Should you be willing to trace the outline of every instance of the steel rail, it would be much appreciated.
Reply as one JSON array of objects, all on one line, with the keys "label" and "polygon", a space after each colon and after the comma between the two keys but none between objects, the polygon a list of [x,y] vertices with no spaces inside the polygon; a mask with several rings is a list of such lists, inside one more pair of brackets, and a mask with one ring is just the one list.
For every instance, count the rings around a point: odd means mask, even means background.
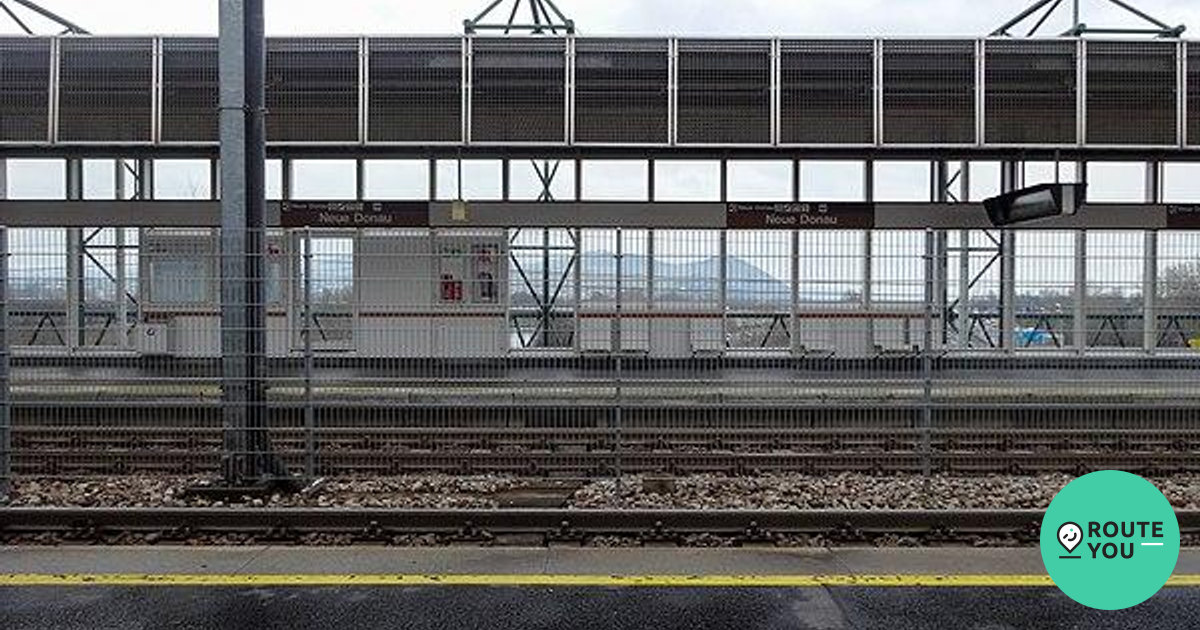
[{"label": "steel rail", "polygon": [[[1041,510],[884,510],[874,511],[852,510],[617,510],[505,509],[467,510],[299,508],[0,508],[0,532],[7,534],[50,534],[103,536],[123,533],[195,535],[210,534],[239,534],[275,538],[297,537],[308,534],[349,534],[372,538],[408,534],[436,534],[479,539],[509,535],[543,535],[547,541],[605,535],[636,536],[666,540],[700,534],[762,539],[780,535],[827,535],[851,539],[883,535],[1012,536],[1036,533],[1043,514]],[[1178,513],[1183,531],[1200,530],[1200,510]]]},{"label": "steel rail", "polygon": [[[339,544],[394,542],[397,537],[433,535],[448,543],[543,545],[559,543],[581,544],[594,537],[626,537],[649,543],[688,545],[695,535],[725,537],[737,544],[769,544],[793,537],[818,536],[832,543],[858,544],[889,536],[915,537],[936,544],[968,543],[984,538],[1002,538],[1028,544],[1038,541],[1042,510],[794,510],[593,510],[531,509],[441,510],[306,508],[116,508],[0,508],[0,538],[19,542],[20,536],[55,536],[67,541],[120,542],[123,536],[151,536],[162,542],[202,542],[205,536],[242,536],[261,543],[284,542],[323,544],[310,536],[339,536]],[[1200,511],[1177,511],[1181,532],[1192,535],[1200,530]]]}]

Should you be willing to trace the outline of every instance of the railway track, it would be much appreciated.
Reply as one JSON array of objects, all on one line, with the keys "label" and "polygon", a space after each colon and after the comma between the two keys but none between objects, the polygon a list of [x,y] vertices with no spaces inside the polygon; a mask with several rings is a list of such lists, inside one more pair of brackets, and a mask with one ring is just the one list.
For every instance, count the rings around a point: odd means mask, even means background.
[{"label": "railway track", "polygon": [[[266,508],[256,509],[173,508],[119,509],[74,508],[0,508],[0,536],[10,541],[49,536],[62,541],[113,542],[131,536],[151,536],[153,541],[188,542],[211,536],[234,536],[265,543],[304,542],[314,536],[341,536],[341,542],[379,544],[407,536],[433,536],[443,543],[524,544],[584,543],[599,537],[618,537],[644,543],[687,544],[697,536],[717,536],[735,544],[772,544],[792,538],[818,536],[833,543],[866,543],[885,536],[910,536],[933,542],[963,542],[980,538],[1004,538],[1027,543],[1036,541],[1042,511],[1034,510],[907,511],[836,511],[582,510],[548,509],[438,510]],[[1200,512],[1180,512],[1179,517],[1184,533],[1200,531]]]},{"label": "railway track", "polygon": [[[502,473],[535,476],[605,476],[617,473],[746,474],[763,472],[872,473],[920,472],[926,460],[937,472],[1032,474],[1058,472],[1077,474],[1100,468],[1116,467],[1157,476],[1200,471],[1200,430],[1171,427],[1144,429],[1117,426],[1051,429],[997,426],[986,428],[938,427],[925,431],[909,426],[869,428],[697,427],[554,427],[550,426],[438,427],[352,427],[318,428],[313,433],[319,475],[440,473],[458,474]],[[16,474],[48,476],[144,473],[194,474],[218,471],[222,454],[222,432],[219,427],[182,425],[177,427],[77,425],[59,426],[17,424],[12,433],[12,463]],[[301,427],[271,429],[272,448],[292,465],[303,466],[307,435]],[[921,444],[927,434],[928,449]]]},{"label": "railway track", "polygon": [[[1200,472],[1200,430],[1195,425],[1200,399],[1179,377],[1154,387],[1183,388],[1189,393],[1152,401],[1136,382],[1122,390],[1111,382],[1070,384],[1104,396],[1056,398],[1006,382],[1001,398],[919,400],[912,391],[900,395],[884,382],[870,398],[861,398],[872,389],[861,382],[847,391],[816,382],[813,397],[797,396],[796,385],[751,387],[739,380],[737,398],[725,398],[693,383],[687,387],[686,405],[644,382],[639,385],[650,398],[596,401],[586,397],[568,400],[573,390],[504,384],[518,393],[506,397],[490,386],[486,396],[468,395],[461,386],[443,383],[415,395],[409,388],[376,402],[371,396],[397,388],[356,386],[323,393],[309,409],[292,395],[272,399],[270,437],[273,450],[292,466],[303,467],[311,437],[318,475],[491,474],[555,477],[590,477],[644,473],[737,475],[770,472],[889,474],[919,472],[926,467],[940,473],[1079,474],[1102,468],[1119,468],[1154,476]],[[35,381],[40,394],[17,391],[12,409],[12,461],[15,474],[44,476],[212,473],[220,469],[224,438],[219,397],[161,398],[163,383],[110,383],[121,396],[82,399],[70,378],[61,385],[73,395],[62,397],[48,390],[55,381]],[[971,387],[993,387],[983,380]]]},{"label": "railway track", "polygon": [[[231,538],[247,543],[278,544],[411,544],[412,537],[425,537],[422,543],[505,545],[589,544],[598,540],[621,539],[629,543],[692,546],[719,540],[728,545],[778,545],[816,538],[824,544],[869,544],[905,537],[919,544],[978,544],[982,541],[1002,541],[1006,544],[1035,544],[1038,540],[1042,510],[938,510],[856,511],[834,510],[786,511],[492,509],[484,510],[434,510],[291,508],[231,509],[214,508],[0,508],[0,538],[8,542],[169,543],[200,543]],[[1176,512],[1184,536],[1200,535],[1200,511]]]},{"label": "railway track", "polygon": [[[496,474],[529,477],[564,478],[592,478],[634,474],[665,474],[673,476],[708,474],[737,476],[770,473],[834,474],[848,472],[878,475],[921,473],[927,458],[934,474],[1002,474],[1025,475],[1059,473],[1078,475],[1097,470],[1114,468],[1152,477],[1200,473],[1200,460],[1191,452],[1061,452],[1033,453],[959,452],[926,454],[909,450],[881,452],[781,453],[687,452],[590,452],[568,453],[538,452],[425,452],[391,453],[375,451],[348,451],[318,454],[317,475],[390,476],[433,473],[453,475]],[[18,452],[12,458],[16,475],[59,477],[140,474],[218,474],[222,458],[219,452],[124,451],[103,453],[66,451]],[[294,471],[303,469],[305,454],[282,451],[281,457]]]}]

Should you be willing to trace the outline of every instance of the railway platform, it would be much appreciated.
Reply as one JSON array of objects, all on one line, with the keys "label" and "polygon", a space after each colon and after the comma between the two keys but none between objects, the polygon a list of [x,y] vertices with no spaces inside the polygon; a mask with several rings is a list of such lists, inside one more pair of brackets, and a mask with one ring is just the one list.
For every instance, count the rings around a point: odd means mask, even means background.
[{"label": "railway platform", "polygon": [[176,628],[528,628],[905,629],[944,628],[1191,628],[1200,609],[1200,550],[1184,550],[1169,586],[1144,604],[1124,611],[1106,612],[1085,608],[1060,593],[1045,574],[1037,548],[991,549],[956,548],[688,549],[481,548],[475,547],[403,548],[317,548],[248,546],[244,547],[11,547],[0,550],[0,624],[11,629],[167,627]]}]

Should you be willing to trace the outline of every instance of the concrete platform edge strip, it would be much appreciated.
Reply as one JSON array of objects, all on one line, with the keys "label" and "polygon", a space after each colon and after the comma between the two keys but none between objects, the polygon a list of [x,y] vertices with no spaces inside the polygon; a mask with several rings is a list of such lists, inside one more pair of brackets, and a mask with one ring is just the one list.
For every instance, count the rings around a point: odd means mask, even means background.
[{"label": "concrete platform edge strip", "polygon": [[[179,587],[458,587],[471,586],[511,587],[642,587],[665,588],[764,588],[843,587],[894,588],[913,587],[1049,587],[1055,585],[1047,575],[800,575],[786,576],[724,575],[472,575],[465,574],[429,575],[397,575],[244,574],[9,574],[0,576],[0,587],[146,587],[150,586]],[[1200,587],[1200,575],[1175,575],[1168,582],[1167,587]]]}]

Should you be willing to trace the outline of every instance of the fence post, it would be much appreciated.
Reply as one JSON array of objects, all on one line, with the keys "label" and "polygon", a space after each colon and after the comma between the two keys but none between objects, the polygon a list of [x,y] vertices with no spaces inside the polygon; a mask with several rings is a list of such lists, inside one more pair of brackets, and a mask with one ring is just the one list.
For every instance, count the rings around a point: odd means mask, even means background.
[{"label": "fence post", "polygon": [[313,404],[313,387],[314,357],[311,325],[313,292],[312,281],[312,249],[311,228],[305,228],[303,240],[303,318],[302,329],[304,360],[304,400],[305,452],[305,475],[310,480],[316,478],[315,410]]},{"label": "fence post", "polygon": [[623,236],[621,228],[617,228],[616,233],[615,276],[615,327],[613,333],[613,347],[615,359],[615,382],[614,437],[615,471],[619,488],[623,474],[622,468],[623,434],[623,391],[622,387],[623,367],[623,315],[622,311],[623,301],[622,291],[623,287]]},{"label": "fence post", "polygon": [[8,311],[8,244],[7,229],[0,225],[0,500],[10,495],[12,475],[11,462],[11,404],[9,396],[9,368]]},{"label": "fence post", "polygon": [[923,385],[923,395],[920,428],[920,450],[922,473],[927,479],[932,473],[931,456],[932,392],[932,359],[934,302],[936,293],[935,236],[933,229],[927,229],[925,233],[924,275],[925,285],[924,327],[921,358]]}]

